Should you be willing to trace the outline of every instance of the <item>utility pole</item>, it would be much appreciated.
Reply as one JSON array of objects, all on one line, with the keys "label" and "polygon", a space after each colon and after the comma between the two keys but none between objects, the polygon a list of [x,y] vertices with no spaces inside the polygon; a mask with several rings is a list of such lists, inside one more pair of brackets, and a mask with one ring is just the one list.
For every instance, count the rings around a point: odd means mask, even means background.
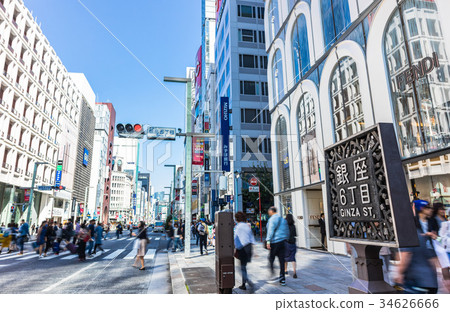
[{"label": "utility pole", "polygon": [[36,175],[37,173],[37,169],[38,165],[44,164],[48,164],[48,162],[35,162],[34,165],[33,175],[32,179],[32,183],[30,191],[29,204],[28,203],[27,221],[28,225],[30,221],[31,212],[33,205],[33,196],[35,184]]}]

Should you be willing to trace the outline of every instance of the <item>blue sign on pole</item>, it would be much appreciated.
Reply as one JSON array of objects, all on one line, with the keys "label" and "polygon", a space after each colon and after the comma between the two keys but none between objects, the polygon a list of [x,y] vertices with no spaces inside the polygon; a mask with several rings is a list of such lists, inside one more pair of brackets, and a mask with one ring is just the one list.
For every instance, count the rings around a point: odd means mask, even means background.
[{"label": "blue sign on pole", "polygon": [[222,146],[222,171],[230,172],[230,157],[229,152],[230,154],[229,147],[230,149],[229,142],[229,97],[221,97],[221,124]]},{"label": "blue sign on pole", "polygon": [[84,147],[83,161],[83,165],[86,166],[88,165],[89,155],[89,151],[85,148]]},{"label": "blue sign on pole", "polygon": [[58,170],[57,172],[56,170],[55,185],[55,186],[59,187],[61,184],[62,171]]}]

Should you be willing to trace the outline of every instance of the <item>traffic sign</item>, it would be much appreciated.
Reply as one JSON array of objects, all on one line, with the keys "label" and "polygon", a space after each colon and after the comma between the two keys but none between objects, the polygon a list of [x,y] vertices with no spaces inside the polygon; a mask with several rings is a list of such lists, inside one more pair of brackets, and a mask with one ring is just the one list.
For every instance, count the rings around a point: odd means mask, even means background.
[{"label": "traffic sign", "polygon": [[259,192],[259,186],[249,186],[249,192]]},{"label": "traffic sign", "polygon": [[152,140],[175,140],[176,138],[176,128],[158,127],[149,127],[147,133],[147,139]]},{"label": "traffic sign", "polygon": [[258,181],[256,177],[252,177],[249,182],[250,184],[250,185],[254,186],[258,185]]}]

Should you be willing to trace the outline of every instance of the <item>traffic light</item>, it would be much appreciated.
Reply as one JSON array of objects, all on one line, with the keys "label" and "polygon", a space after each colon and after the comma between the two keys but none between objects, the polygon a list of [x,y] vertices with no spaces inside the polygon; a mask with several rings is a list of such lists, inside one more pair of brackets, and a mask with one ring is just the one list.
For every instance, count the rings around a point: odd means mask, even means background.
[{"label": "traffic light", "polygon": [[61,186],[52,186],[52,189],[55,190],[65,190],[66,188],[67,187],[63,186],[59,185]]},{"label": "traffic light", "polygon": [[11,206],[10,212],[13,213],[15,208],[14,206]]},{"label": "traffic light", "polygon": [[144,133],[143,125],[139,124],[134,124],[134,125],[129,123],[125,124],[120,123],[116,125],[116,129],[119,136],[119,137],[138,138],[140,138],[139,139],[143,137]]}]

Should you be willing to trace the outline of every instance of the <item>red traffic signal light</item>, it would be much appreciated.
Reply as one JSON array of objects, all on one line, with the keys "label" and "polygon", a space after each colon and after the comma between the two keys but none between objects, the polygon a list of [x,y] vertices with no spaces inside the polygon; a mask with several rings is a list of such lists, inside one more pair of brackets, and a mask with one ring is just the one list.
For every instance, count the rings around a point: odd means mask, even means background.
[{"label": "red traffic signal light", "polygon": [[141,133],[143,130],[142,126],[139,124],[135,124],[134,127],[134,131],[138,133]]},{"label": "red traffic signal light", "polygon": [[134,124],[134,125],[130,123],[124,124],[120,123],[116,125],[116,129],[119,136],[119,137],[138,138],[142,138],[144,134],[144,129],[143,125],[139,124]]}]

